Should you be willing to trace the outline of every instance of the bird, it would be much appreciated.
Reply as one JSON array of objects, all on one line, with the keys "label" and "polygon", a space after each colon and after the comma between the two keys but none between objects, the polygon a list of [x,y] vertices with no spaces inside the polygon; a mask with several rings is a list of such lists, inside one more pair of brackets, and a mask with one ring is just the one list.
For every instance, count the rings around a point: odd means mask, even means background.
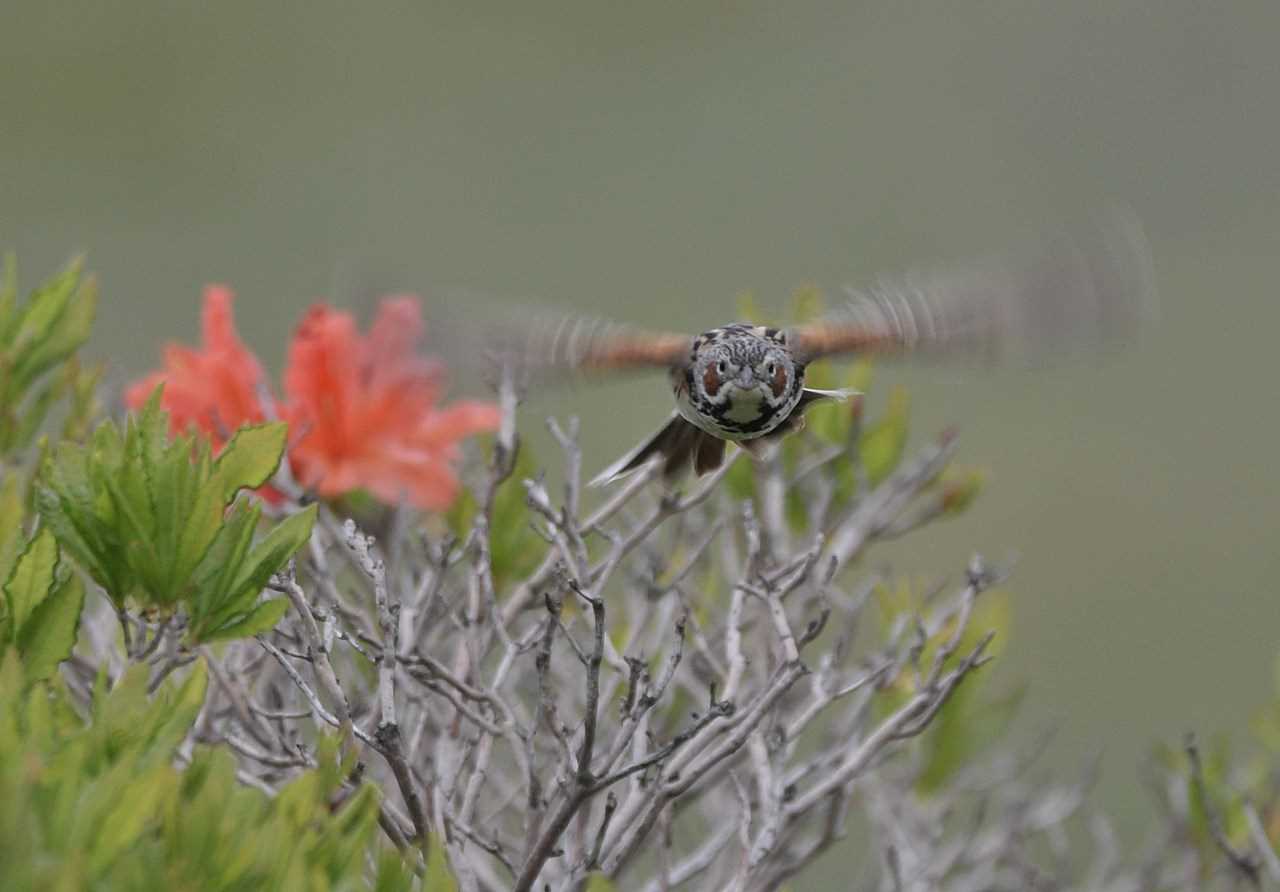
[{"label": "bird", "polygon": [[656,462],[669,482],[691,470],[701,476],[722,466],[730,442],[758,457],[781,438],[803,429],[806,410],[821,401],[847,399],[853,392],[806,387],[806,367],[822,358],[862,354],[948,356],[989,362],[1012,361],[1033,365],[1129,342],[1157,315],[1150,253],[1140,225],[1130,213],[1112,212],[1081,231],[1040,239],[1032,248],[933,270],[880,278],[869,287],[852,289],[826,316],[788,328],[734,321],[697,334],[654,331],[598,318],[530,315],[490,343],[490,356],[528,378],[569,374],[588,378],[631,371],[665,371],[674,397],[674,410],[657,430],[599,473],[590,483],[604,486]]}]

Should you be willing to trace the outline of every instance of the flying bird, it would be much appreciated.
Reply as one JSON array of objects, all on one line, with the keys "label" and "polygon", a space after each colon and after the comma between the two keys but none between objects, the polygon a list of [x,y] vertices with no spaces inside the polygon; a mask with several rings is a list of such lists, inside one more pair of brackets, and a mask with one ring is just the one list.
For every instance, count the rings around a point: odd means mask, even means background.
[{"label": "flying bird", "polygon": [[674,397],[674,410],[658,430],[599,474],[592,482],[603,485],[660,460],[665,477],[675,478],[691,467],[699,476],[722,466],[728,442],[757,454],[768,444],[803,427],[805,410],[819,401],[844,398],[849,392],[812,389],[804,385],[807,365],[826,357],[863,354],[939,355],[1033,365],[1126,342],[1154,315],[1154,293],[1146,242],[1136,221],[1126,215],[1115,215],[1085,232],[1044,241],[1032,250],[929,272],[910,273],[853,291],[824,318],[787,328],[733,322],[696,335],[651,331],[599,319],[533,316],[491,341],[492,352],[500,362],[530,377],[568,375],[590,377],[633,371],[665,371]]}]

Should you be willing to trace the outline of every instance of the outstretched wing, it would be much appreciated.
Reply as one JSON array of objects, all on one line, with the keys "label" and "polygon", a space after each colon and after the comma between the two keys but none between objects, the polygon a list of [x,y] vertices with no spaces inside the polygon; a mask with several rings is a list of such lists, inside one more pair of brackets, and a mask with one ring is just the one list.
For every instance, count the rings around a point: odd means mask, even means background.
[{"label": "outstretched wing", "polygon": [[1135,219],[1117,214],[1088,231],[1043,241],[1036,249],[1009,257],[992,259],[949,270],[905,275],[896,280],[885,280],[866,290],[851,292],[847,302],[827,317],[787,332],[793,353],[802,362],[840,353],[921,351],[1036,364],[1062,355],[1103,348],[1129,340],[1154,314],[1155,302],[1147,244]]},{"label": "outstretched wing", "polygon": [[555,386],[628,373],[682,368],[688,361],[694,338],[689,334],[658,331],[574,313],[532,301],[501,302],[478,292],[455,290],[437,290],[430,298],[424,350],[442,360],[458,380],[495,383],[503,368],[513,371],[517,383]]},{"label": "outstretched wing", "polygon": [[686,334],[650,331],[601,319],[567,316],[533,320],[518,344],[519,352],[506,354],[519,366],[531,368],[543,367],[587,374],[643,369],[664,369],[682,366],[689,359],[693,338]]}]

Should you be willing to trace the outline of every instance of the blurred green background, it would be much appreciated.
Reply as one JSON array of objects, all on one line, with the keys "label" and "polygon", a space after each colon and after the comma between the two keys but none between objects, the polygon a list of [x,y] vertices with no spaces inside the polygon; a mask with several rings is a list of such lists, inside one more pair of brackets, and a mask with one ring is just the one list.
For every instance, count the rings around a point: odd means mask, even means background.
[{"label": "blurred green background", "polygon": [[[957,570],[975,548],[995,558],[1017,552],[1016,629],[997,672],[1030,685],[1021,734],[1058,728],[1048,764],[1075,770],[1097,748],[1105,752],[1101,798],[1136,841],[1151,807],[1138,770],[1152,741],[1221,730],[1240,736],[1273,684],[1280,629],[1280,468],[1274,348],[1280,247],[1280,4],[1235,2],[741,3],[50,3],[9,0],[0,21],[0,247],[16,251],[29,284],[76,251],[86,251],[105,291],[93,353],[106,359],[118,385],[155,364],[163,338],[195,339],[200,285],[223,280],[236,288],[244,338],[277,368],[291,324],[317,296],[367,310],[382,291],[414,290],[430,297],[461,288],[516,300],[531,298],[644,323],[699,329],[731,318],[740,291],[779,307],[792,287],[863,282],[879,273],[999,249],[1026,228],[1123,200],[1147,223],[1166,321],[1142,349],[1096,366],[1029,373],[883,366],[875,396],[895,381],[911,386],[917,440],[954,422],[962,429],[962,460],[991,470],[990,488],[967,517],[881,554],[903,570]],[[653,380],[548,397],[527,418],[578,411],[587,420],[587,469],[599,469],[670,411],[665,385]]]}]

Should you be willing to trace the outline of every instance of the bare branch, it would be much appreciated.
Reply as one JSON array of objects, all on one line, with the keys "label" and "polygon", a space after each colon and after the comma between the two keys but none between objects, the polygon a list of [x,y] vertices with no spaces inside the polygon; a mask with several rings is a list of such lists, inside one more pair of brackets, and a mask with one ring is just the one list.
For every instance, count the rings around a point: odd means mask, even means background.
[{"label": "bare branch", "polygon": [[1262,881],[1261,864],[1258,858],[1252,854],[1240,851],[1228,839],[1216,807],[1209,796],[1205,781],[1199,750],[1193,735],[1188,735],[1184,745],[1184,750],[1189,760],[1192,784],[1202,804],[1214,842],[1235,871],[1257,889],[1263,889]]}]

